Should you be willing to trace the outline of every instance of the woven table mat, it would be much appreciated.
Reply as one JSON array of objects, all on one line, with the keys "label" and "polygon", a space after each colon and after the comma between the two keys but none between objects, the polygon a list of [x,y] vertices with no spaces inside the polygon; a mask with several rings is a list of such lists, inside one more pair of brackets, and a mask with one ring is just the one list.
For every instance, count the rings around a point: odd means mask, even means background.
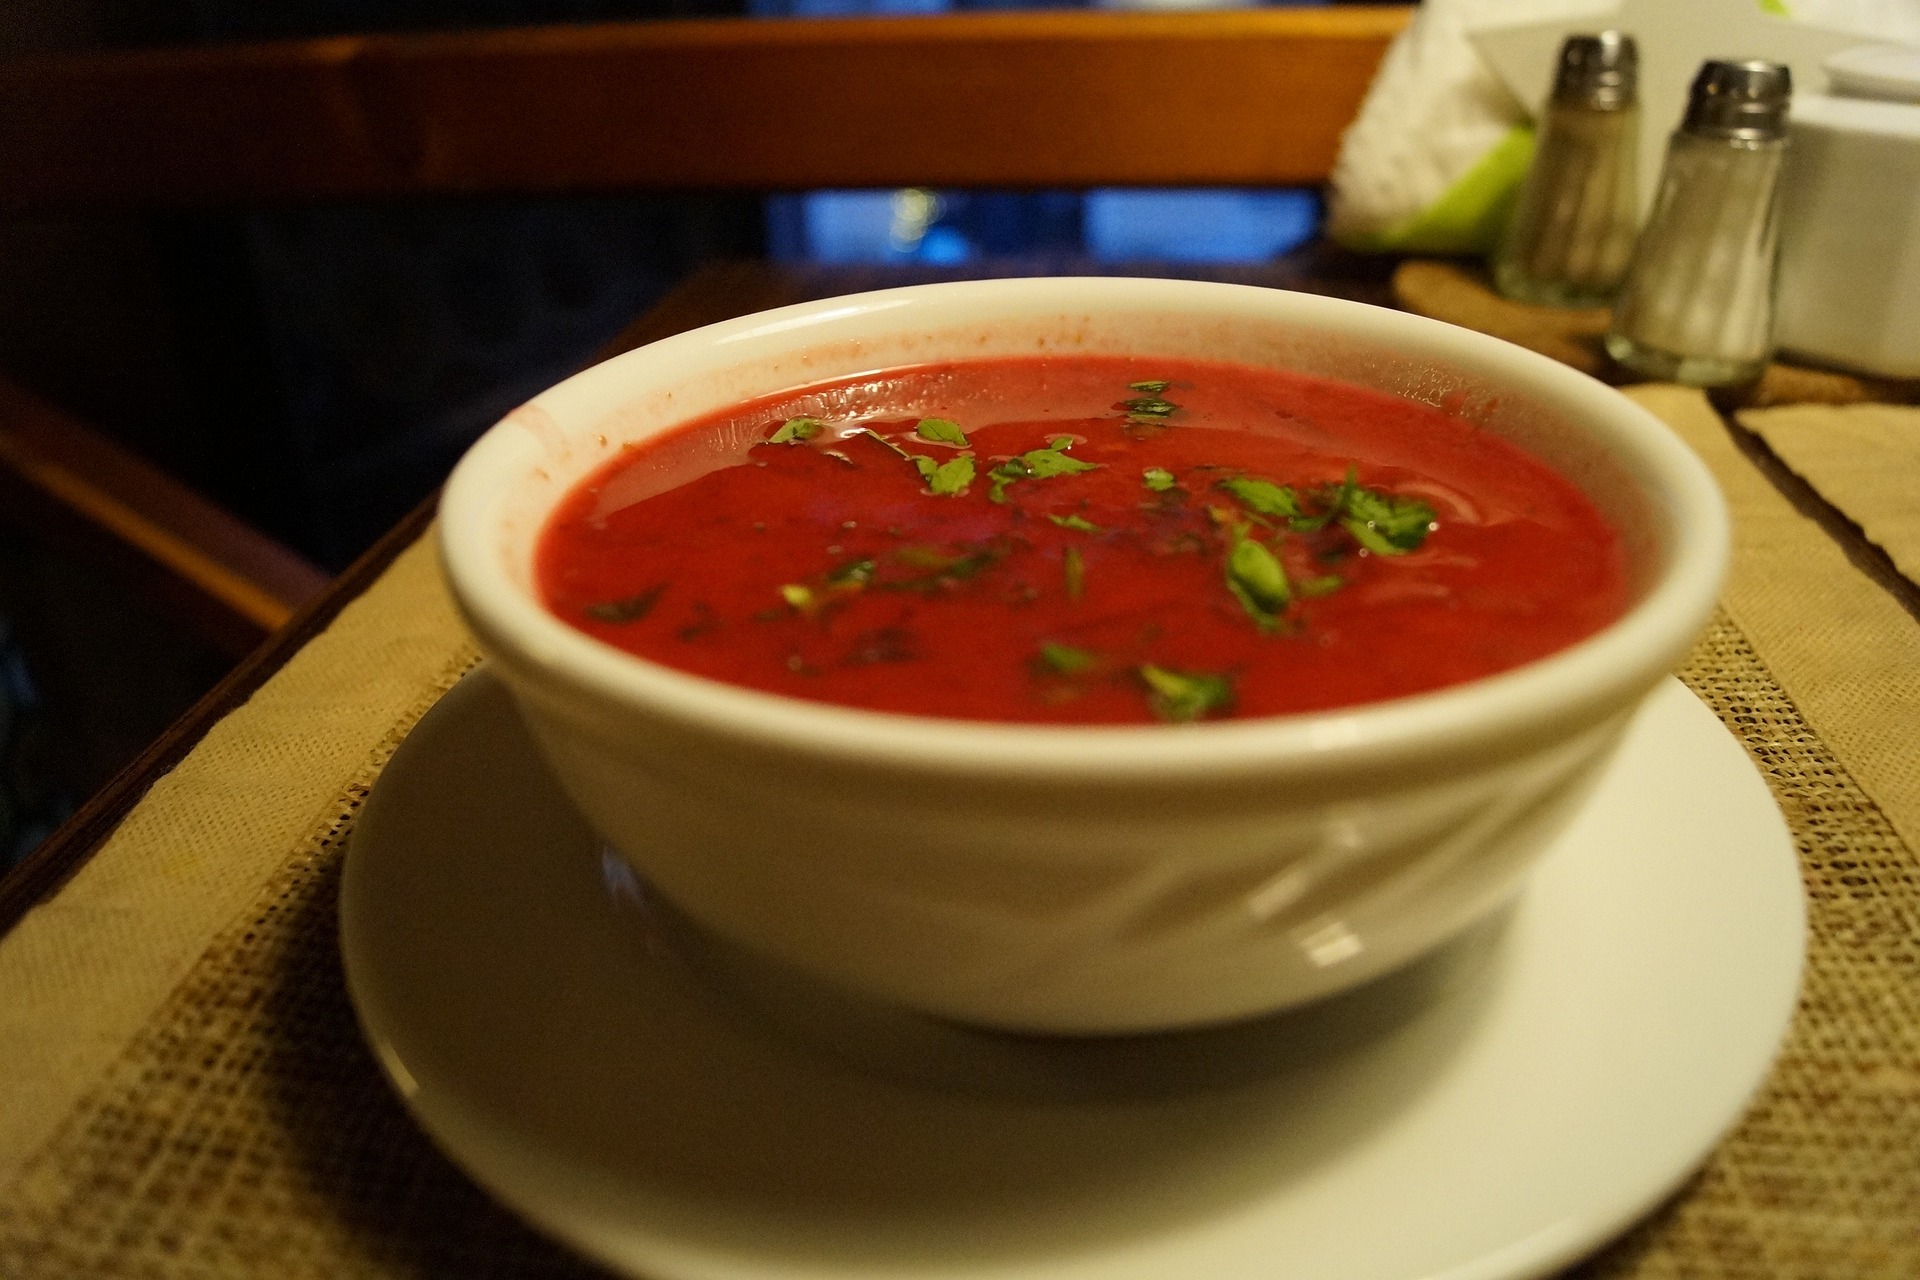
[{"label": "woven table mat", "polygon": [[[26,1081],[49,1122],[36,1127],[10,1113],[19,1094],[0,1095],[0,1277],[587,1277],[598,1273],[496,1207],[430,1146],[379,1076],[344,993],[335,915],[342,847],[363,797],[410,725],[473,659],[431,577],[430,554],[411,551],[323,641],[339,651],[317,672],[306,653],[222,727],[273,714],[283,676],[307,698],[359,698],[384,712],[373,725],[330,739],[322,770],[306,755],[282,763],[307,779],[307,797],[243,825],[250,839],[233,845],[260,870],[180,971],[143,978],[157,993],[135,1018],[89,1025],[87,1038],[43,1014],[38,1033],[68,1045],[57,1055],[0,1041],[0,1090],[13,1088],[7,1071],[64,1063],[65,1077]],[[1920,1276],[1920,861],[1915,858],[1914,730],[1920,629],[1796,515],[1729,444],[1703,400],[1677,388],[1648,388],[1637,397],[1707,456],[1727,489],[1740,532],[1726,604],[1680,674],[1749,750],[1790,822],[1810,897],[1810,953],[1799,1012],[1780,1061],[1739,1128],[1681,1194],[1576,1273],[1582,1277],[1878,1277]],[[124,855],[120,834],[61,895],[22,924],[61,924],[77,945],[108,954],[93,970],[29,973],[74,1001],[74,1020],[91,1019],[85,1003],[95,986],[135,986],[121,971],[150,963],[153,941],[105,890],[124,877],[148,895],[191,890],[213,906],[231,900],[196,880],[191,859],[158,878]],[[49,999],[22,979],[22,929],[0,941],[0,1003]],[[203,747],[180,766],[191,783]],[[35,1029],[0,1013],[12,1035]],[[392,685],[376,698],[362,690],[383,678]]]},{"label": "woven table mat", "polygon": [[[411,713],[373,753],[245,914],[226,928],[25,1169],[0,1206],[0,1275],[11,1277],[535,1277],[597,1274],[494,1206],[430,1146],[393,1096],[359,1037],[339,966],[336,905],[345,838],[374,777],[415,717]],[[1590,1277],[1901,1277],[1920,1275],[1920,1073],[1920,1006],[1912,976],[1920,969],[1920,863],[1771,679],[1744,635],[1721,613],[1680,674],[1747,746],[1792,824],[1811,899],[1811,947],[1801,1009],[1780,1062],[1743,1124],[1681,1196],[1578,1273]],[[435,684],[450,685],[461,658]]]}]

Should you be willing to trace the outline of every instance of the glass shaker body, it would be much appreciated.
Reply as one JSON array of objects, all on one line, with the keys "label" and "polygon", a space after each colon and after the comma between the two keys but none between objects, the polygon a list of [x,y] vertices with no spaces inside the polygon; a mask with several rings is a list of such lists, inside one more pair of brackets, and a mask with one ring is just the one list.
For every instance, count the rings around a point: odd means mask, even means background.
[{"label": "glass shaker body", "polygon": [[1553,103],[1547,111],[1536,155],[1493,263],[1495,285],[1503,295],[1524,302],[1565,307],[1602,306],[1612,299],[1623,279],[1633,248],[1638,216],[1638,188],[1635,180],[1639,107],[1604,109],[1579,104]]},{"label": "glass shaker body", "polygon": [[1639,114],[1637,99],[1637,50],[1632,37],[1614,31],[1568,38],[1562,48],[1553,93],[1543,114],[1536,153],[1493,261],[1494,283],[1503,295],[1525,302],[1566,307],[1604,306],[1614,295],[1628,267],[1639,213],[1636,175]]},{"label": "glass shaker body", "polygon": [[1671,140],[1652,214],[1639,241],[1606,338],[1607,349],[1617,361],[1642,375],[1699,386],[1733,385],[1757,379],[1773,355],[1773,295],[1779,224],[1777,195],[1786,146],[1784,131],[1784,69],[1764,64],[1709,64],[1701,80],[1716,66],[1765,67],[1779,75],[1778,129],[1751,127],[1716,129],[1696,127],[1697,104]]}]

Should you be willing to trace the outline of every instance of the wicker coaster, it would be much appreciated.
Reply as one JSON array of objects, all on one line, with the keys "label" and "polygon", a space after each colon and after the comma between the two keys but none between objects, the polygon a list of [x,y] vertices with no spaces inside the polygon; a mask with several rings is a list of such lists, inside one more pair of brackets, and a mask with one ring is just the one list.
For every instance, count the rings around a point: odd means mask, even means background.
[{"label": "wicker coaster", "polygon": [[[221,934],[0,1200],[0,1274],[9,1277],[584,1277],[600,1273],[532,1233],[468,1182],[423,1137],[386,1086],[359,1035],[339,972],[336,902],[344,839],[373,778],[429,699],[397,727],[250,910]],[[1681,675],[1749,748],[1786,813],[1801,853],[1811,900],[1811,951],[1800,1013],[1776,1071],[1745,1121],[1683,1194],[1577,1274],[1739,1280],[1789,1276],[1912,1279],[1920,1260],[1920,864],[1779,690],[1743,635],[1721,614]]]}]

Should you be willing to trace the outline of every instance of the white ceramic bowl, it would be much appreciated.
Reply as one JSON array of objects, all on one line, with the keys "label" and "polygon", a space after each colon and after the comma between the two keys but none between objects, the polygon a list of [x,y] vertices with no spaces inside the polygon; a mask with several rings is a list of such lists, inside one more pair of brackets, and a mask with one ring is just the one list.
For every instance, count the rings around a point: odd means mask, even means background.
[{"label": "white ceramic bowl", "polygon": [[[1640,699],[1683,655],[1715,602],[1729,548],[1725,508],[1705,468],[1660,422],[1604,385],[1514,345],[1414,316],[1330,298],[1241,286],[1148,279],[1023,279],[921,286],[803,304],[681,334],[588,369],[519,408],[477,442],[452,475],[441,506],[441,548],[453,593],[569,794],[606,838],[683,911],[726,938],[845,987],[955,1018],[1032,1031],[1107,1032],[1191,1025],[1250,1015],[1330,994],[1414,958],[1498,907],[1574,810]],[[841,709],[717,683],[631,658],[549,615],[532,590],[531,550],[553,504],[622,445],[747,398],[858,372],[956,357],[1083,351],[1234,360],[1323,374],[1455,410],[1536,452],[1586,491],[1624,534],[1635,600],[1619,622],[1572,648],[1507,673],[1437,692],[1340,711],[1217,724],[1119,729],[1003,726]]]}]

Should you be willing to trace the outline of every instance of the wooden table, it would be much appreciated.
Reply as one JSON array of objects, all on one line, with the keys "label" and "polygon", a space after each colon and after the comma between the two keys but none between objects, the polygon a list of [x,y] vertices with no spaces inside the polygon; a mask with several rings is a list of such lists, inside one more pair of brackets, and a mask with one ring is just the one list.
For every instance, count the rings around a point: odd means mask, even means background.
[{"label": "wooden table", "polygon": [[[1719,472],[1748,538],[1722,615],[1686,677],[1752,751],[1795,827],[1814,905],[1815,941],[1802,1017],[1777,1079],[1744,1128],[1687,1192],[1593,1266],[1592,1274],[1743,1276],[1920,1275],[1920,931],[1915,797],[1901,766],[1920,776],[1920,692],[1900,672],[1920,669],[1920,590],[1858,523],[1772,453],[1758,434],[1679,387],[1634,393],[1682,432]],[[155,1275],[221,1274],[243,1255],[273,1274],[294,1255],[208,1242],[205,1270],[180,1262],[178,1240],[226,1239],[203,1215],[173,1229],[177,1253],[138,1253],[98,1240],[87,1255],[50,1245],[83,1230],[83,1202],[125,1242],[133,1185],[80,1195],[58,1179],[107,1176],[86,1163],[116,1116],[150,1093],[185,1034],[175,1024],[232,999],[194,996],[212,954],[244,955],[277,910],[266,897],[254,931],[228,925],[184,957],[179,984],[158,990],[126,1025],[138,1032],[117,1052],[93,1052],[99,1082],[36,1082],[73,1114],[31,1130],[39,1153],[19,1149],[33,1194],[0,1209],[0,1273],[12,1261],[48,1275],[106,1274],[137,1259]],[[304,1018],[334,1027],[325,1055],[348,1092],[373,1089],[386,1143],[404,1146],[424,1232],[350,1192],[324,1162],[293,1181],[314,1198],[275,1210],[303,1229],[330,1221],[324,1245],[301,1244],[316,1272],[573,1274],[579,1265],[500,1218],[431,1153],[379,1087],[327,965],[330,924],[309,920],[298,990],[276,988]],[[94,886],[80,872],[121,830],[157,780],[197,759],[196,746],[255,712],[246,704],[318,643],[341,634],[335,620],[422,562],[406,554],[432,520],[431,502],[408,517],[0,884],[0,1009],[6,1005],[7,960]],[[608,353],[721,319],[805,299],[954,275],[1062,274],[1077,264],[1061,262],[962,272],[786,268],[756,262],[707,267],[621,334]],[[1390,304],[1389,264],[1313,249],[1264,268],[1165,273],[1289,287]],[[349,798],[340,819],[270,865],[319,867],[319,881],[270,877],[247,892],[306,893],[307,913],[331,911],[324,869],[357,802]],[[261,1051],[281,1065],[273,1089],[335,1077],[285,1046]],[[222,1032],[218,1047],[277,1033],[256,1023]],[[239,1133],[236,1147],[271,1165],[255,1134]],[[162,1217],[178,1198],[147,1187]],[[1793,621],[1792,599],[1807,601],[1807,626]],[[200,1106],[205,1098],[189,1092],[167,1105]]]}]

